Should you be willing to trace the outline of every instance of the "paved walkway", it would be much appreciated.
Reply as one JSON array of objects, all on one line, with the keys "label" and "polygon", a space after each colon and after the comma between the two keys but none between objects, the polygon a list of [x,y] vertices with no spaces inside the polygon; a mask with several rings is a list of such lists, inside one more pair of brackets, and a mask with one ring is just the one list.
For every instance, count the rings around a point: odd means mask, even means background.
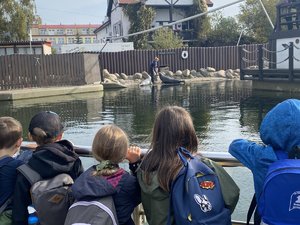
[{"label": "paved walkway", "polygon": [[52,96],[67,95],[83,93],[100,92],[104,91],[103,90],[103,85],[99,84],[92,84],[94,85],[73,86],[56,87],[38,88],[29,88],[17,90],[10,90],[0,91],[0,101],[11,100],[27,99],[36,98],[47,97]]}]

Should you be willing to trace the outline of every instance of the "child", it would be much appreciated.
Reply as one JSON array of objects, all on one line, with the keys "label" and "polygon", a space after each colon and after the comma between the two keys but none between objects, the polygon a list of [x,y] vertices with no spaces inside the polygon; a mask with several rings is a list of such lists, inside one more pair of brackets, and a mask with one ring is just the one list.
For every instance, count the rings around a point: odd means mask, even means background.
[{"label": "child", "polygon": [[[152,139],[150,147],[151,151],[146,155],[142,161],[137,173],[138,180],[141,188],[141,192],[142,202],[149,225],[163,225],[167,224],[170,199],[169,200],[170,187],[183,165],[176,151],[179,147],[183,147],[189,151],[193,155],[197,154],[198,145],[198,141],[190,114],[183,107],[173,106],[169,106],[162,109],[156,116],[152,132]],[[176,221],[172,221],[171,224],[174,225]],[[233,203],[233,204],[237,204],[237,200]]]},{"label": "child", "polygon": [[10,225],[12,218],[11,203],[11,198],[12,198],[17,176],[16,168],[22,164],[22,161],[11,158],[19,149],[21,145],[22,141],[22,127],[20,122],[11,117],[0,117],[0,206],[3,210],[0,210],[0,225]]},{"label": "child", "polygon": [[[256,200],[257,203],[262,192],[264,180],[270,164],[278,160],[278,155],[281,155],[286,158],[294,158],[296,157],[291,155],[294,154],[294,148],[300,145],[300,101],[295,99],[289,99],[280,103],[267,113],[262,122],[260,128],[260,136],[263,144],[258,144],[249,140],[239,139],[233,141],[229,147],[229,153],[239,160],[242,164],[250,169],[253,175]],[[260,219],[259,216],[254,216],[255,224],[259,224]]]},{"label": "child", "polygon": [[[64,127],[60,120],[60,118],[56,113],[49,111],[43,111],[36,114],[31,120],[29,126],[29,139],[36,142],[37,146],[27,164],[34,170],[35,170],[40,174],[43,179],[51,178],[62,173],[68,173],[74,180],[84,171],[78,155],[74,152],[72,143],[66,140],[61,140],[64,132]],[[28,214],[27,207],[32,204],[30,193],[31,186],[29,182],[22,173],[18,173],[17,177],[17,181],[14,192],[15,196],[13,203],[13,225],[27,225]]]},{"label": "child", "polygon": [[72,186],[72,192],[76,200],[82,201],[87,200],[96,200],[103,196],[113,195],[113,197],[116,209],[119,225],[133,225],[134,223],[131,217],[134,209],[140,202],[140,190],[135,176],[131,175],[123,169],[119,167],[119,163],[123,161],[126,158],[133,163],[139,160],[141,150],[137,147],[129,147],[127,136],[122,129],[114,125],[106,125],[99,130],[95,136],[92,146],[92,151],[94,158],[100,163],[91,167],[80,176]]}]

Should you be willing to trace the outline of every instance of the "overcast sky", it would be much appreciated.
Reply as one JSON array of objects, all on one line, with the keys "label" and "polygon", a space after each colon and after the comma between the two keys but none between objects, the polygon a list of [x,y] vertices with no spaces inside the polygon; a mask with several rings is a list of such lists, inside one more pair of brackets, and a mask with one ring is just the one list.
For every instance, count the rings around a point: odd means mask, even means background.
[{"label": "overcast sky", "polygon": [[[107,0],[53,0],[49,1],[43,0],[35,0],[36,3],[37,13],[42,19],[43,24],[90,24],[101,24],[104,19],[106,14],[107,4]],[[226,16],[234,15],[238,13],[239,9],[238,4],[225,8],[222,13]],[[237,0],[211,0],[214,4],[214,8],[208,8],[211,9],[216,8],[222,6],[231,2],[235,2]]]}]

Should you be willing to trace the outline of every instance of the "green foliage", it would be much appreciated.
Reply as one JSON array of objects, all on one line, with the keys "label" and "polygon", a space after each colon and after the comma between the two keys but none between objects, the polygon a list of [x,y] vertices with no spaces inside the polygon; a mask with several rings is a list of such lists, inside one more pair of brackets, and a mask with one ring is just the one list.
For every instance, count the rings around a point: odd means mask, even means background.
[{"label": "green foliage", "polygon": [[[207,35],[210,31],[210,18],[206,15],[199,17],[191,21],[192,26],[196,35],[198,42],[198,46],[200,43],[200,45],[207,40]],[[205,12],[207,12],[207,5],[206,0],[193,0],[194,4],[187,12],[187,16],[191,16]]]},{"label": "green foliage", "polygon": [[[214,13],[211,17],[211,24],[212,24],[210,32],[208,33],[208,37],[206,43],[205,41],[205,46],[211,47],[218,46],[225,46],[236,45],[239,39],[242,30],[239,25],[235,18],[231,17],[223,17],[221,13]],[[254,41],[253,38],[251,38],[243,34],[241,37],[240,43],[238,44],[248,44]]]},{"label": "green foliage", "polygon": [[[269,37],[273,30],[261,5],[259,0],[246,0],[245,4],[240,6],[241,12],[238,17],[240,23],[245,30],[248,36],[252,36],[257,42],[262,43],[267,42]],[[276,4],[280,1],[276,0],[262,0],[263,3],[273,23],[275,23],[276,15]]]},{"label": "green foliage", "polygon": [[155,31],[154,35],[153,36],[153,44],[152,44],[154,49],[161,49],[178,48],[183,47],[183,43],[182,39],[175,34],[171,28],[162,28],[160,29]]},{"label": "green foliage", "polygon": [[[137,4],[129,5],[125,5],[124,10],[127,16],[128,15],[131,25],[129,31],[129,33],[133,33],[145,30],[150,29],[150,27],[155,15],[155,11],[150,7],[148,7],[139,3]],[[136,49],[146,49],[149,47],[148,44],[148,38],[149,34],[148,33],[144,33],[142,34],[129,37],[129,41],[135,42],[134,43],[134,45]]]},{"label": "green foliage", "polygon": [[28,33],[29,35],[29,26],[32,24],[34,16],[33,10],[34,8],[34,0],[0,0],[0,40],[4,41],[13,41],[28,40],[29,38]]}]

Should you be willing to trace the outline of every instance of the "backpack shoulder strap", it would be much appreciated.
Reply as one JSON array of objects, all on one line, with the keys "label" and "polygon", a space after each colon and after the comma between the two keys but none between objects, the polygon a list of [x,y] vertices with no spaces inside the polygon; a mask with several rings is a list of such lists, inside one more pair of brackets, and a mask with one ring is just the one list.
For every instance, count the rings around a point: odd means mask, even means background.
[{"label": "backpack shoulder strap", "polygon": [[12,201],[12,198],[8,198],[0,208],[0,215]]},{"label": "backpack shoulder strap", "polygon": [[32,185],[38,181],[42,179],[42,178],[39,173],[32,169],[29,165],[25,164],[22,165],[17,168],[17,169],[19,172],[23,174],[30,183]]}]

